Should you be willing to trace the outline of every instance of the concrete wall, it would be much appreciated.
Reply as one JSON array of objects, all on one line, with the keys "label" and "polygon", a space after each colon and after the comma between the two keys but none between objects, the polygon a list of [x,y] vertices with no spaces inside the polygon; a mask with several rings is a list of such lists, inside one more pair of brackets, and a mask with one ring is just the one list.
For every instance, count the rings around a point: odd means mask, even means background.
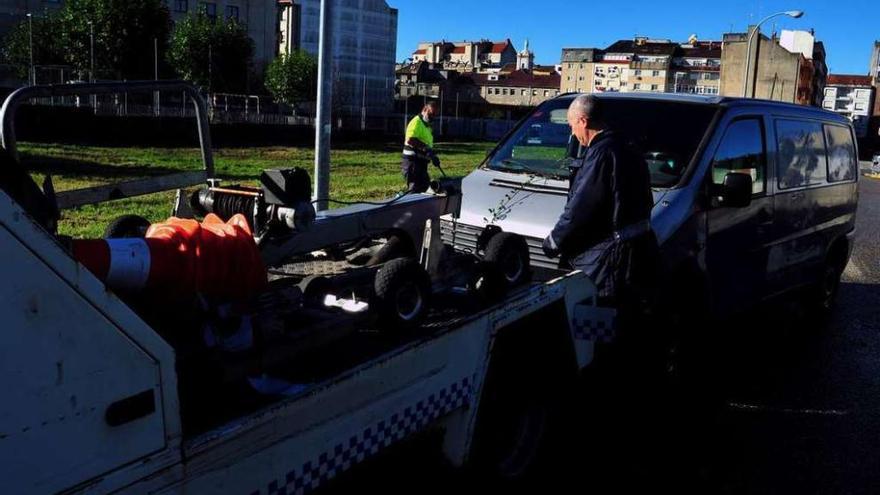
[{"label": "concrete wall", "polygon": [[485,86],[481,88],[481,95],[489,104],[512,106],[535,106],[558,95],[560,92],[558,88],[535,88],[515,87]]},{"label": "concrete wall", "polygon": [[[748,79],[754,84],[754,97],[794,103],[797,101],[797,91],[801,70],[801,55],[792,53],[762,35],[755,37],[752,46],[752,65]],[[726,41],[722,53],[722,62],[720,91],[723,96],[742,96],[743,74],[745,67],[746,41]],[[757,55],[757,72],[754,61]]]}]

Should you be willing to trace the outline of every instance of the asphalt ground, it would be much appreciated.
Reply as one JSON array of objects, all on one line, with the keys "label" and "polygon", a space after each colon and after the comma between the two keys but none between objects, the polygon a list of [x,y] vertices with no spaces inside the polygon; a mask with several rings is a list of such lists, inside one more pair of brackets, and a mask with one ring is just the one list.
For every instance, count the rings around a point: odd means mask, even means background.
[{"label": "asphalt ground", "polygon": [[762,309],[709,330],[719,333],[709,371],[704,372],[699,389],[684,398],[661,388],[617,381],[606,376],[594,376],[580,386],[562,442],[545,455],[540,468],[531,478],[515,485],[489,484],[447,464],[438,452],[439,436],[421,437],[370,461],[330,484],[325,492],[446,493],[479,491],[545,493],[623,493],[638,492],[800,494],[880,494],[880,249],[880,180],[862,179],[855,250],[845,272],[834,317],[826,327],[809,320],[806,309],[796,298],[774,301]]}]

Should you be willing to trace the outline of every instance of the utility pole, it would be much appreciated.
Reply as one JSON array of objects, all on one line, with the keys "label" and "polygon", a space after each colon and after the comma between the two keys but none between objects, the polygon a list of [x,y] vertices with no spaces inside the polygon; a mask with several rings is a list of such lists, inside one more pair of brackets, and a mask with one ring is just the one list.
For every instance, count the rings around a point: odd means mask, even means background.
[{"label": "utility pole", "polygon": [[[158,38],[154,38],[154,80],[158,82]],[[157,89],[154,93],[154,114],[156,117],[160,116],[161,110],[160,93]]]},{"label": "utility pole", "polygon": [[29,46],[30,68],[30,85],[36,85],[36,77],[34,61],[33,29],[32,20],[32,14],[27,12],[27,16],[29,25]]},{"label": "utility pole", "polygon": [[331,45],[332,39],[331,31],[332,13],[332,0],[321,0],[320,7],[320,22],[318,68],[318,80],[316,126],[314,180],[315,184],[314,191],[315,199],[319,200],[315,206],[319,212],[328,208],[330,163],[331,108],[332,102],[332,60],[333,54]]}]

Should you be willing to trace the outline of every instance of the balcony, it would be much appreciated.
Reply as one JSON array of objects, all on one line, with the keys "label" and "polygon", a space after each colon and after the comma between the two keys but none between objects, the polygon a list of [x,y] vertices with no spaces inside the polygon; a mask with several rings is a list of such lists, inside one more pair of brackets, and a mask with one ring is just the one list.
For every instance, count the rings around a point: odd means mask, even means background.
[{"label": "balcony", "polygon": [[632,61],[630,64],[630,69],[655,70],[666,70],[670,67],[668,62],[654,62]]}]

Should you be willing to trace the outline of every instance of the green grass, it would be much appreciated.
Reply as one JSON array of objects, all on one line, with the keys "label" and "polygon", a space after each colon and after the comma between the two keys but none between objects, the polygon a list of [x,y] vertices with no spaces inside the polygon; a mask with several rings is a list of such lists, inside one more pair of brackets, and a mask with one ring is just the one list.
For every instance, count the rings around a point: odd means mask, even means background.
[{"label": "green grass", "polygon": [[[69,145],[22,143],[19,147],[23,161],[40,185],[45,174],[51,174],[56,191],[81,188],[188,170],[197,170],[202,166],[199,151],[194,148],[118,148]],[[331,152],[331,198],[344,201],[384,199],[405,188],[400,171],[400,145],[395,142],[350,144],[336,147]],[[82,238],[100,237],[107,224],[118,215],[131,213],[141,215],[154,222],[164,220],[170,215],[174,195],[174,191],[81,207],[63,211],[59,229],[61,234]],[[220,148],[214,152],[216,174],[228,182],[255,185],[262,169],[301,167],[311,171],[313,167],[313,149],[309,147]],[[488,143],[441,143],[436,147],[444,169],[449,176],[464,176],[478,165],[492,145]],[[431,169],[432,175],[437,175],[436,169]]]}]

